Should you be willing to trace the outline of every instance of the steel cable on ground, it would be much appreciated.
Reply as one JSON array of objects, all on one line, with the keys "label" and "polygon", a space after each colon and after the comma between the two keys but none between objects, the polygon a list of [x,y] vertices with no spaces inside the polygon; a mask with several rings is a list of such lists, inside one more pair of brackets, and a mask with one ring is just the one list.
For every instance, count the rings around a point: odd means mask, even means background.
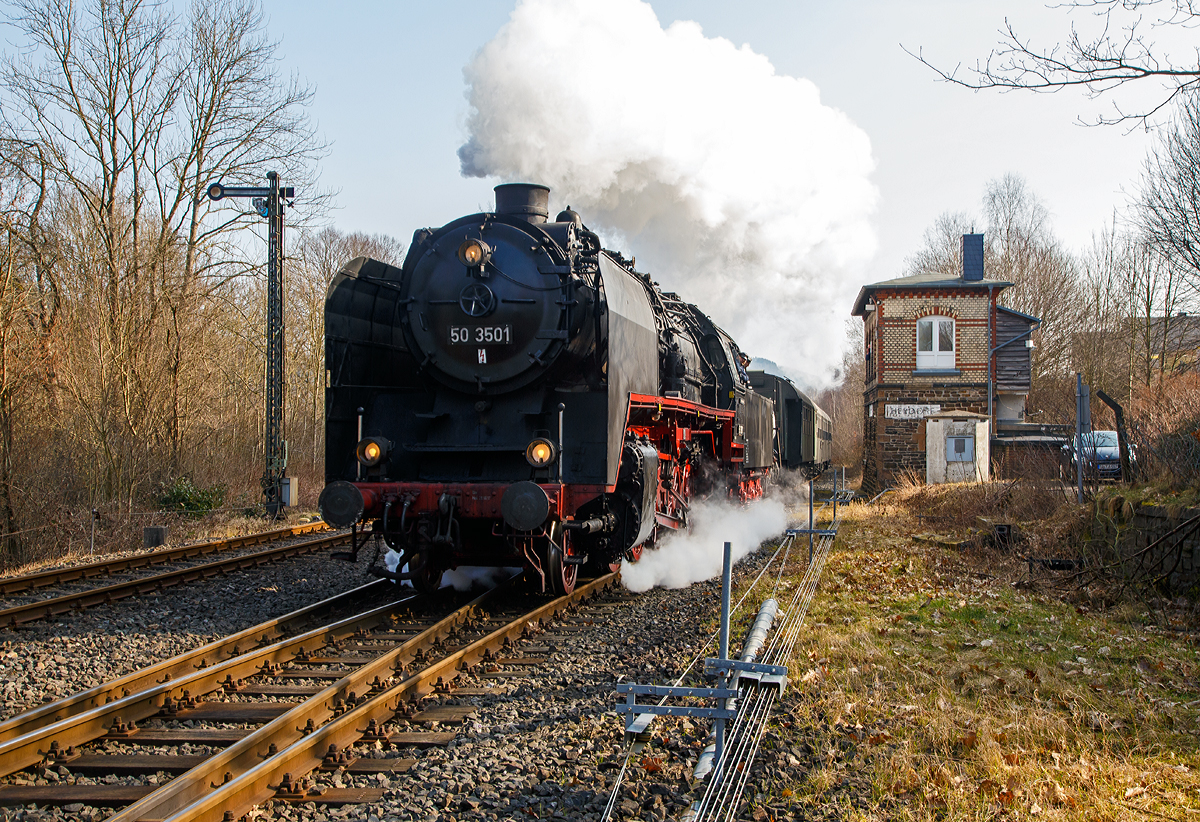
[{"label": "steel cable on ground", "polygon": [[761,738],[761,731],[774,698],[773,694],[749,693],[740,706],[739,714],[729,739],[716,780],[711,780],[697,809],[697,819],[706,814],[711,818],[719,818],[721,808],[735,805],[754,755],[757,749],[757,740]]},{"label": "steel cable on ground", "polygon": [[[779,692],[774,689],[758,688],[739,697],[736,716],[717,770],[711,776],[703,798],[693,809],[690,819],[701,820],[707,816],[715,820],[732,820],[750,776],[751,766],[764,735],[771,710]],[[801,582],[783,613],[783,618],[761,656],[761,661],[768,664],[787,665],[816,590],[826,560],[833,543],[833,535],[822,535],[814,547],[813,554]],[[773,595],[778,593],[786,564],[786,560],[781,564]],[[836,519],[827,530],[837,531]],[[829,506],[827,501],[813,515]]]},{"label": "steel cable on ground", "polygon": [[762,657],[764,661],[771,660],[770,664],[786,664],[813,598],[827,557],[833,542],[833,537],[825,534],[816,542],[812,559],[790,601],[786,607],[782,609],[782,619],[775,625],[776,629],[763,650]]},{"label": "steel cable on ground", "polygon": [[740,774],[749,769],[749,755],[756,725],[761,716],[765,726],[765,716],[761,715],[762,694],[750,694],[739,700],[738,713],[729,730],[721,762],[714,769],[703,796],[696,810],[696,820],[736,800],[741,790],[735,790]]},{"label": "steel cable on ground", "polygon": [[[722,770],[724,784],[714,806],[709,799],[708,810],[712,819],[732,819],[740,798],[750,777],[750,767],[765,733],[767,721],[778,693],[772,689],[757,689],[750,698],[745,722],[739,723],[741,732],[736,740],[727,765]],[[833,541],[832,536],[822,536],[815,547],[813,559],[785,612],[784,617],[762,655],[762,661],[767,664],[786,665],[791,657],[796,639],[805,619]]]},{"label": "steel cable on ground", "polygon": [[719,779],[710,783],[697,815],[700,819],[706,812],[711,819],[732,818],[749,777],[752,763],[759,747],[776,695],[774,691],[760,691],[747,699],[742,721],[720,772]]},{"label": "steel cable on ground", "polygon": [[[704,809],[711,805],[711,794],[721,788],[730,819],[749,777],[750,766],[759,746],[776,694],[771,692],[752,700],[756,708],[750,716],[746,714],[744,699],[739,699],[739,709],[728,736],[727,749],[731,743],[734,747],[726,756],[726,761],[716,775],[720,779],[710,779],[700,813],[690,818],[700,819]],[[770,656],[786,665],[816,589],[820,574],[833,541],[832,536],[823,536],[818,542],[811,562],[785,613],[783,624],[764,652],[764,659]],[[731,611],[731,622],[782,551],[783,556],[775,582],[774,591],[778,591],[795,536],[788,534]],[[644,744],[635,739],[628,743],[621,767],[601,818],[602,822],[610,821],[632,755]],[[718,638],[713,634],[673,684],[678,687]],[[731,772],[737,774],[736,785],[725,776]],[[658,704],[665,704],[665,696]]]},{"label": "steel cable on ground", "polygon": [[833,536],[827,535],[822,537],[815,547],[813,560],[810,564],[785,613],[783,622],[768,644],[763,654],[764,658],[775,660],[770,664],[785,664],[790,657],[796,640],[814,596],[826,561],[834,540]]},{"label": "steel cable on ground", "polygon": [[[601,818],[601,822],[608,822],[617,800],[631,758],[640,748],[641,742],[635,738],[627,743],[620,771],[615,778],[614,785]],[[737,613],[782,551],[784,556],[780,566],[780,575],[786,561],[790,544],[795,537],[787,535],[769,559],[751,584],[731,609],[730,621]],[[703,646],[687,665],[673,683],[671,687],[679,687],[697,663],[705,658],[708,651],[718,639],[718,634],[712,634]],[[656,705],[663,706],[669,697],[663,697]]]},{"label": "steel cable on ground", "polygon": [[[751,693],[747,687],[745,695],[739,696],[735,716],[727,734],[722,760],[711,775],[703,796],[686,817],[691,822],[706,820],[732,820],[750,775],[751,765],[765,731],[771,708],[777,695],[774,689],[757,689]],[[817,587],[818,581],[834,540],[832,535],[823,535],[814,547],[814,555],[771,641],[760,658],[767,664],[787,665]],[[835,521],[829,530],[837,531]]]}]

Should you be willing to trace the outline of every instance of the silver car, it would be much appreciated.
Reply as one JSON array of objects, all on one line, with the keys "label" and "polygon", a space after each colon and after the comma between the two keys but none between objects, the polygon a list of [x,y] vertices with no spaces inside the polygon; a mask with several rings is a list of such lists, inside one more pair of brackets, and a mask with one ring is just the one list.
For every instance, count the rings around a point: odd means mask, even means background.
[{"label": "silver car", "polygon": [[[1121,471],[1118,436],[1116,431],[1098,430],[1082,434],[1081,447],[1083,457],[1084,477],[1092,479],[1121,480]],[[1071,477],[1075,476],[1076,466],[1075,441],[1073,437],[1071,442],[1063,447],[1063,463],[1065,471]],[[1130,448],[1130,462],[1134,462],[1133,452]]]}]

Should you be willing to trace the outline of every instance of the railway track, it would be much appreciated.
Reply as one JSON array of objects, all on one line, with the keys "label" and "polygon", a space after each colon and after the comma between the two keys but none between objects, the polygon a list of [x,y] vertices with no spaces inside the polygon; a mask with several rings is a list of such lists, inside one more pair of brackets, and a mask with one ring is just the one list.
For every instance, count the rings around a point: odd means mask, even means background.
[{"label": "railway track", "polygon": [[[383,791],[358,788],[315,787],[306,780],[313,771],[326,767],[348,774],[400,772],[413,760],[356,758],[351,747],[362,741],[390,746],[445,743],[447,734],[393,729],[392,723],[440,722],[462,718],[462,710],[419,711],[419,700],[436,692],[473,693],[461,681],[482,664],[531,662],[511,659],[522,635],[611,585],[615,574],[582,585],[574,594],[528,608],[529,600],[505,595],[505,585],[455,609],[417,618],[412,613],[429,602],[408,594],[395,600],[395,586],[378,581],[215,642],[167,661],[0,723],[0,775],[13,778],[0,788],[0,806],[34,802],[40,805],[122,807],[111,819],[224,819],[238,816],[269,799],[335,805],[379,800]],[[366,610],[342,616],[348,606],[387,591],[393,599]],[[55,784],[16,785],[27,768],[54,775]]]},{"label": "railway track", "polygon": [[[17,625],[62,615],[126,598],[159,592],[167,588],[322,550],[348,542],[349,534],[333,533],[263,550],[191,565],[181,568],[45,598],[37,598],[0,609],[0,628],[11,628]],[[97,577],[131,572],[155,565],[185,561],[213,553],[239,549],[325,529],[324,522],[173,549],[108,561],[99,562],[3,580],[0,593],[26,592]]]},{"label": "railway track", "polygon": [[209,554],[245,548],[329,529],[325,523],[318,521],[311,523],[233,538],[196,543],[187,546],[158,549],[130,556],[102,560],[29,574],[0,578],[0,597],[24,591],[54,586],[89,578],[129,572],[142,568],[204,556]]}]

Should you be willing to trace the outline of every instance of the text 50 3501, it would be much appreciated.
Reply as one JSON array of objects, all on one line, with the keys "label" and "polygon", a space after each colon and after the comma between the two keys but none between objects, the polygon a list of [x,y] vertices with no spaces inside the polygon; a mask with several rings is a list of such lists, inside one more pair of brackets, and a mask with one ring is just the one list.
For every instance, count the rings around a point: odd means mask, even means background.
[{"label": "text 50 3501", "polygon": [[511,328],[510,324],[500,326],[489,326],[469,327],[449,326],[449,343],[454,344],[510,344],[512,341]]}]

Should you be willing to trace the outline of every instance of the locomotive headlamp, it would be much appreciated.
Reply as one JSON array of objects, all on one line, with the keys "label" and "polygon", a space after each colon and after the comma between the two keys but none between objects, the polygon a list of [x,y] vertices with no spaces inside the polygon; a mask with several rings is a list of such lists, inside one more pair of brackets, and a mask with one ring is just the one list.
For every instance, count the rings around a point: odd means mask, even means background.
[{"label": "locomotive headlamp", "polygon": [[364,467],[371,468],[377,466],[387,458],[391,448],[391,443],[386,439],[374,437],[369,437],[362,440],[358,445],[356,451],[357,458]]},{"label": "locomotive headlamp", "polygon": [[544,467],[554,462],[556,455],[556,447],[546,438],[537,438],[530,442],[525,450],[526,459],[533,467],[538,468]]},{"label": "locomotive headlamp", "polygon": [[463,265],[472,268],[480,267],[489,261],[491,254],[491,249],[479,239],[468,238],[459,246],[457,254],[458,258]]}]

